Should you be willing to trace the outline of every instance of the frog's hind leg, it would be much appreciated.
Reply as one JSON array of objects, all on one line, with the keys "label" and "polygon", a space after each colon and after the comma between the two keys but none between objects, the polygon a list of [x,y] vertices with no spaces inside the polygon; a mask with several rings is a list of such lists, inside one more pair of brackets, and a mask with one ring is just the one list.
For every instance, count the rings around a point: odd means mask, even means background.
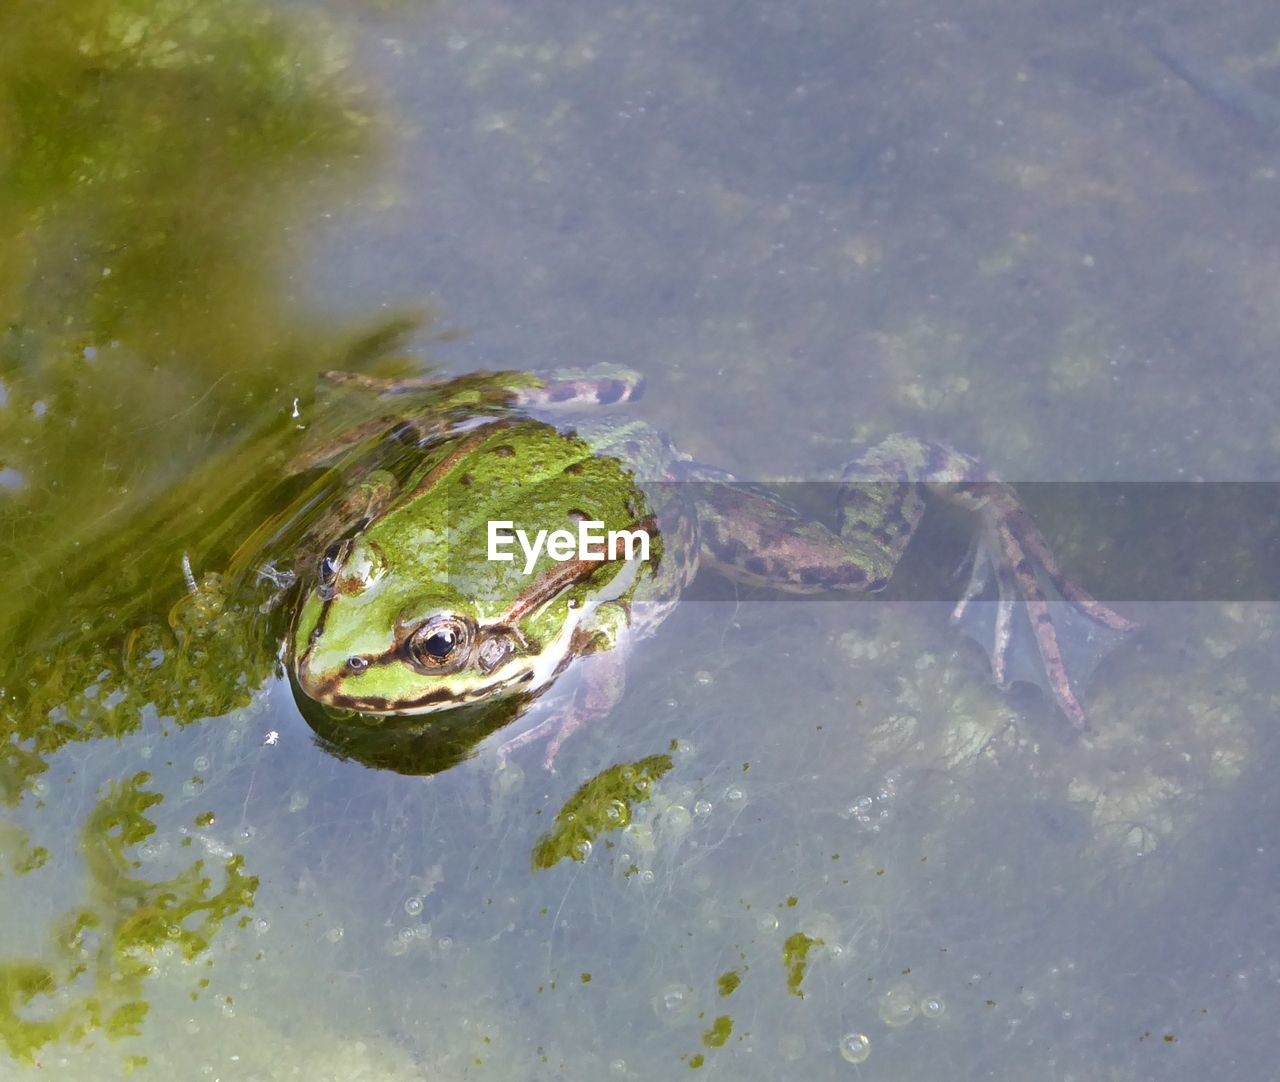
[{"label": "frog's hind leg", "polygon": [[[990,525],[997,539],[989,544],[980,544],[981,552],[974,558],[993,565],[998,594],[991,650],[993,674],[996,684],[1002,688],[1008,686],[1015,641],[1013,627],[1016,600],[1020,597],[1026,609],[1048,687],[1062,712],[1077,730],[1087,730],[1086,714],[1073,689],[1051,604],[1021,542],[1007,522],[999,521]],[[973,578],[952,614],[952,623],[959,626],[980,589],[981,581]],[[1100,605],[1115,621],[1130,622]]]},{"label": "frog's hind leg", "polygon": [[1031,557],[1031,562],[1045,573],[1064,599],[1091,619],[1112,630],[1126,633],[1136,630],[1138,626],[1097,600],[1083,588],[1065,575],[1046,541],[1031,517],[1014,496],[1012,504],[1003,510],[1003,522],[1020,547]]},{"label": "frog's hind leg", "polygon": [[[1016,600],[1023,601],[1040,660],[1042,677],[1035,681],[1044,684],[1075,728],[1086,729],[1086,716],[1072,686],[1071,671],[1087,667],[1080,659],[1068,666],[1059,631],[1068,622],[1061,603],[1083,614],[1086,624],[1085,639],[1113,642],[1138,626],[1098,601],[1063,573],[1049,546],[1012,489],[974,459],[947,446],[894,435],[845,468],[844,479],[850,487],[842,497],[842,534],[872,535],[899,556],[918,520],[919,507],[904,491],[922,486],[943,500],[976,514],[981,524],[970,579],[951,617],[958,624],[985,586],[988,573],[994,571],[998,593],[989,647],[995,681],[1004,687],[1017,660],[1014,630]],[[1051,602],[1041,582],[1041,573],[1053,585],[1063,602]]]},{"label": "frog's hind leg", "polygon": [[[1060,631],[1066,620],[1054,615],[1055,603],[1049,599],[1038,575],[1045,574],[1063,600],[1058,604],[1072,607],[1097,627],[1086,633],[1087,640],[1117,640],[1137,629],[1138,625],[1103,605],[1063,573],[1042,534],[1008,488],[1003,487],[994,494],[984,513],[984,523],[996,536],[989,549],[1000,554],[985,557],[995,566],[998,594],[993,669],[997,682],[1003,686],[1008,680],[1008,663],[1014,644],[1011,628],[1014,598],[1020,595],[1025,605],[1048,686],[1060,708],[1077,729],[1087,730],[1087,718],[1072,688],[1071,671],[1076,671],[1083,677],[1084,662],[1068,665]],[[952,614],[952,623],[959,624],[975,594],[968,590]]]},{"label": "frog's hind leg", "polygon": [[998,596],[991,635],[991,660],[994,680],[998,687],[1007,687],[1009,682],[1009,659],[1012,651],[1014,606],[1016,599],[1016,589],[1011,571],[991,558],[989,547],[974,538],[967,561],[970,571],[967,583],[951,614],[951,624],[960,627],[973,602],[985,592],[993,574],[996,580]]}]

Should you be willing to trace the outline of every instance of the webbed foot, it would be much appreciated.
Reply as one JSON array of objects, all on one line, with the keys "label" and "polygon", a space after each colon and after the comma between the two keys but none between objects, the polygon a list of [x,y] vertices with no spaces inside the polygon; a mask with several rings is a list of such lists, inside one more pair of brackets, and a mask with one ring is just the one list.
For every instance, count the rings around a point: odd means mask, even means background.
[{"label": "webbed foot", "polygon": [[[1076,691],[1104,655],[1139,626],[1102,603],[1065,575],[1043,536],[1010,487],[996,480],[951,486],[950,499],[959,499],[977,512],[982,525],[967,584],[951,615],[951,622],[979,638],[990,651],[994,680],[1002,688],[1014,679],[1025,679],[1046,688],[1074,728],[1088,730],[1088,719]],[[978,600],[992,577],[996,580],[997,600],[990,603]],[[1019,600],[1030,627],[1019,628]],[[1033,641],[1039,664],[1030,661],[1028,637]]]},{"label": "webbed foot", "polygon": [[[995,681],[1003,687],[1016,678],[1044,686],[1076,729],[1087,730],[1087,718],[1076,691],[1105,653],[1139,626],[1097,600],[1063,573],[1049,546],[1014,491],[973,458],[944,445],[901,435],[892,436],[844,469],[847,488],[841,500],[841,534],[847,538],[881,545],[891,566],[896,563],[924,512],[919,488],[974,514],[981,523],[969,580],[951,618],[989,650]],[[991,577],[996,581],[998,599],[995,603],[978,600]]]}]

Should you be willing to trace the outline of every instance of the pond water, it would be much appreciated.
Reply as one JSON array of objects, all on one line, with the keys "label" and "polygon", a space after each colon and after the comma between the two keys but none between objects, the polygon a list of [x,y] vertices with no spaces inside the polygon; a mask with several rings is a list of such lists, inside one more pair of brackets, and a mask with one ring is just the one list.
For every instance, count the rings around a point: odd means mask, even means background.
[{"label": "pond water", "polygon": [[[1276,680],[1280,353],[1280,19],[1269,5],[951,3],[525,3],[59,0],[0,13],[0,551],[12,582],[1,598],[0,1077],[204,1079],[937,1079],[1257,1079],[1273,1074],[1271,1034],[1280,1004],[1280,868],[1264,828],[1280,810],[1280,683]],[[947,626],[966,540],[956,515],[931,516],[888,594],[858,605],[714,582],[690,594],[630,657],[621,701],[566,742],[548,771],[541,745],[499,754],[499,735],[411,753],[319,722],[287,679],[288,575],[311,513],[342,496],[342,477],[290,465],[359,412],[320,379],[334,368],[394,377],[602,364],[639,371],[647,391],[630,409],[697,458],[758,482],[827,482],[857,449],[899,431],[961,447],[1017,484],[1065,567],[1143,629],[1079,670],[1091,731],[1079,735],[1041,690],[994,687],[985,650]]]}]

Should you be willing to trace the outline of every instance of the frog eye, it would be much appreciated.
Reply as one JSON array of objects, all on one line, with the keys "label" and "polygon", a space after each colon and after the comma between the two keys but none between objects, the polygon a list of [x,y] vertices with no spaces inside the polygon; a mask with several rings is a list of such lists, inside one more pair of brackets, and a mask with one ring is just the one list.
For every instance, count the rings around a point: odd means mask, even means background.
[{"label": "frog eye", "polygon": [[469,637],[468,627],[463,621],[453,616],[446,615],[433,617],[412,633],[406,644],[409,656],[423,669],[437,669],[456,660],[465,654]]},{"label": "frog eye", "polygon": [[346,557],[349,546],[349,541],[340,541],[332,544],[326,549],[320,560],[318,570],[319,583],[322,589],[330,591],[335,584],[338,574]]}]

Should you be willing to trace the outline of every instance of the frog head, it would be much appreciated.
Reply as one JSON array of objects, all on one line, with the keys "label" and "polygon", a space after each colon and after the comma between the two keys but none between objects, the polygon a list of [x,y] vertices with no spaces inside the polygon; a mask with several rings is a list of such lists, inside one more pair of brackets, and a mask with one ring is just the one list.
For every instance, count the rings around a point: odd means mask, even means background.
[{"label": "frog head", "polygon": [[609,647],[620,620],[610,609],[624,608],[641,570],[642,561],[598,554],[593,558],[553,556],[550,543],[538,558],[527,560],[508,542],[506,555],[495,559],[492,547],[494,525],[515,523],[526,534],[566,529],[582,519],[598,519],[612,528],[633,525],[647,513],[628,469],[615,457],[597,455],[585,440],[540,422],[484,424],[432,448],[396,496],[348,537],[332,544],[314,564],[299,569],[311,580],[297,611],[290,643],[290,664],[299,689],[309,698],[334,708],[374,714],[420,714],[517,694],[534,695],[549,686],[574,655]]},{"label": "frog head", "polygon": [[574,645],[574,633],[587,611],[578,584],[565,575],[540,575],[499,611],[485,601],[492,598],[471,581],[465,586],[427,576],[420,567],[393,570],[376,540],[364,537],[357,542],[335,544],[322,558],[318,580],[299,610],[292,637],[293,669],[298,685],[309,698],[335,708],[375,714],[419,714],[490,699],[517,692],[536,692],[549,682]]},{"label": "frog head", "polygon": [[516,694],[535,695],[547,688],[575,655],[610,648],[627,621],[618,618],[642,568],[640,562],[570,560],[547,564],[516,583],[510,564],[479,561],[450,567],[446,560],[402,547],[396,557],[387,551],[385,534],[375,529],[368,535],[335,544],[321,558],[315,582],[299,607],[291,638],[291,667],[300,690],[309,698],[333,708],[375,714],[420,714]]}]

